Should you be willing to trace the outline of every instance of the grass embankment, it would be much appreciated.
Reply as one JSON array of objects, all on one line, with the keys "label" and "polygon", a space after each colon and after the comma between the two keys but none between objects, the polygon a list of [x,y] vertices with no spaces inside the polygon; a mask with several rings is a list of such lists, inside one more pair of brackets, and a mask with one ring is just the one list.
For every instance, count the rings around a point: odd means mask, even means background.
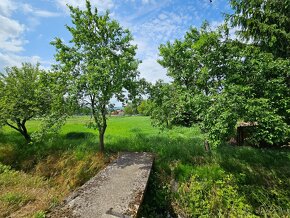
[{"label": "grass embankment", "polygon": [[[186,216],[193,217],[206,216],[247,217],[266,214],[272,217],[290,216],[290,202],[290,153],[286,150],[265,150],[246,147],[237,147],[223,146],[208,153],[204,151],[203,145],[204,137],[197,127],[187,128],[176,128],[164,132],[152,127],[148,117],[110,117],[106,134],[106,155],[100,155],[97,150],[98,138],[95,131],[84,126],[89,121],[89,117],[76,117],[68,120],[57,139],[40,144],[24,146],[22,137],[12,130],[5,128],[0,133],[0,162],[27,173],[7,170],[0,177],[0,216],[16,213],[18,217],[29,214],[31,216],[38,211],[44,211],[58,203],[69,191],[82,184],[102,168],[117,151],[147,151],[156,153],[156,159],[149,185],[141,210],[141,215],[145,217],[165,217],[167,213],[175,211]],[[33,120],[28,127],[31,131],[36,130],[38,122]],[[34,195],[34,189],[42,190],[43,195]],[[23,183],[24,179],[38,182],[34,182]],[[38,212],[40,218],[43,212]]]}]

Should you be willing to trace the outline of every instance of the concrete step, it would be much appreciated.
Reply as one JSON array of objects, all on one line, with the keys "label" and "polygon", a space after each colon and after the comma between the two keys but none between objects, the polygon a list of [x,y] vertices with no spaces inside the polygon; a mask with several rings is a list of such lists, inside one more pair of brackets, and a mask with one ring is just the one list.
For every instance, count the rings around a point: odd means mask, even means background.
[{"label": "concrete step", "polygon": [[142,202],[148,181],[153,162],[153,154],[143,152],[141,153],[120,153],[117,159],[110,164],[104,169],[68,197],[61,206],[48,215],[48,217],[55,218],[60,218],[65,217],[72,218],[76,217],[83,218],[109,218],[124,217],[122,218],[136,217],[138,212],[139,207]]}]

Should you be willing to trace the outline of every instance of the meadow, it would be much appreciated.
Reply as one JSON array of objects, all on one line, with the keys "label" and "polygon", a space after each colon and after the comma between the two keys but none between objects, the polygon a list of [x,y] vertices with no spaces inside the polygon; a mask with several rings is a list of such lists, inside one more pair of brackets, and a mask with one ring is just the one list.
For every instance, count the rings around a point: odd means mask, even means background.
[{"label": "meadow", "polygon": [[[228,145],[222,145],[208,152],[204,151],[204,142],[206,135],[202,134],[197,125],[190,128],[178,127],[163,131],[152,126],[149,117],[137,116],[125,117],[108,117],[108,126],[105,137],[105,154],[99,153],[97,131],[87,127],[90,117],[71,117],[62,128],[60,134],[44,142],[26,145],[21,135],[5,126],[0,132],[0,217],[45,217],[46,213],[60,203],[63,198],[71,191],[85,182],[108,164],[121,151],[147,151],[155,154],[155,161],[144,201],[140,213],[140,217],[165,217],[169,214],[173,217],[179,214],[185,217],[210,217],[214,216],[227,217],[290,217],[290,152],[286,149],[261,149],[249,147],[235,147]],[[35,120],[28,123],[28,129],[32,132],[38,129],[39,122]]]}]

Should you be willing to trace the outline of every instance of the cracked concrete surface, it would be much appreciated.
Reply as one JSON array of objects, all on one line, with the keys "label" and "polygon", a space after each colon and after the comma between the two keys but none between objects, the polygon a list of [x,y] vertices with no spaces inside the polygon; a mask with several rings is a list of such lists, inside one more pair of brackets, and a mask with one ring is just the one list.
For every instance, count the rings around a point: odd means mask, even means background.
[{"label": "cracked concrete surface", "polygon": [[67,198],[62,205],[57,208],[47,216],[55,218],[65,217],[72,218],[76,217],[83,218],[112,218],[121,217],[125,218],[130,217],[136,217],[138,212],[139,207],[142,202],[153,162],[153,155],[149,153],[131,153],[120,153],[117,159],[110,164]]}]

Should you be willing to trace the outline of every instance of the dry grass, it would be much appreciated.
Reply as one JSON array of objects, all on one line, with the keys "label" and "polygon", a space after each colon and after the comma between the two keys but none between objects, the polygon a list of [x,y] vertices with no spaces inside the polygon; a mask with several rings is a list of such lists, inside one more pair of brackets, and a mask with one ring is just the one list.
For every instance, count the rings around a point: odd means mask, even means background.
[{"label": "dry grass", "polygon": [[0,217],[33,217],[37,214],[41,214],[41,211],[45,211],[59,204],[70,191],[83,184],[105,166],[108,160],[104,155],[92,153],[87,155],[80,159],[73,153],[67,153],[60,155],[51,155],[37,163],[32,173],[28,173],[12,170],[8,167],[1,165],[0,170]]},{"label": "dry grass", "polygon": [[42,177],[38,176],[33,176],[25,173],[12,170],[2,165],[1,164],[0,168],[2,172],[0,175],[0,217],[30,217],[39,211],[52,206],[56,200],[60,198],[57,188],[53,187],[50,181],[46,180]]},{"label": "dry grass", "polygon": [[108,160],[103,154],[99,153],[94,153],[88,154],[82,157],[83,158],[78,158],[74,153],[68,152],[61,155],[49,155],[46,159],[42,160],[36,165],[34,174],[44,176],[48,178],[51,178],[55,185],[57,185],[63,192],[67,192],[74,189],[79,186],[83,184],[87,181],[105,166]]}]

